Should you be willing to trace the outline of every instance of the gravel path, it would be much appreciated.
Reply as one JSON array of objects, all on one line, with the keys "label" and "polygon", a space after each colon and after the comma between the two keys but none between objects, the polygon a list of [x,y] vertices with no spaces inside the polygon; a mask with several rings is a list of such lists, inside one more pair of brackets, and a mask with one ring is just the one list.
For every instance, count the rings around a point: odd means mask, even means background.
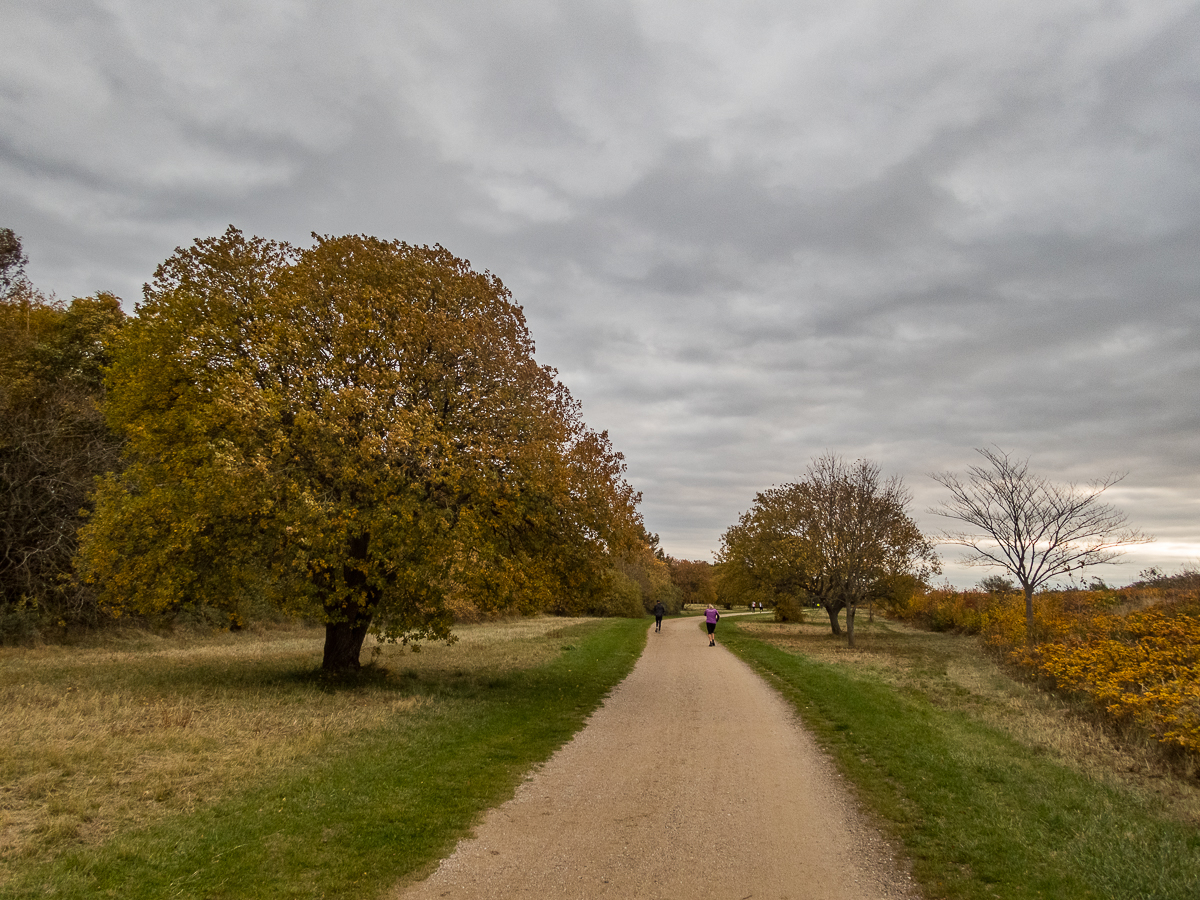
[{"label": "gravel path", "polygon": [[709,648],[696,618],[665,620],[662,633],[652,633],[637,666],[575,737],[523,784],[512,800],[491,811],[428,880],[397,889],[396,900],[528,898],[623,898],[821,900],[900,900],[917,896],[884,840],[860,818],[839,776],[784,703],[763,680],[723,647]]}]

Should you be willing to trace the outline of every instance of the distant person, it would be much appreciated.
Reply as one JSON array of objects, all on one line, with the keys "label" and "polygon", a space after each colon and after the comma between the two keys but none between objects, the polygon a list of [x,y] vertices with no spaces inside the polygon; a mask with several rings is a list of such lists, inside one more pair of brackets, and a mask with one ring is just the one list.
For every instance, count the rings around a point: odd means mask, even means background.
[{"label": "distant person", "polygon": [[666,611],[665,607],[661,600],[655,604],[653,612],[655,617],[655,629],[656,633],[661,631],[661,623]]},{"label": "distant person", "polygon": [[714,605],[709,603],[705,612],[705,615],[710,647],[715,646],[715,628],[720,616]]}]

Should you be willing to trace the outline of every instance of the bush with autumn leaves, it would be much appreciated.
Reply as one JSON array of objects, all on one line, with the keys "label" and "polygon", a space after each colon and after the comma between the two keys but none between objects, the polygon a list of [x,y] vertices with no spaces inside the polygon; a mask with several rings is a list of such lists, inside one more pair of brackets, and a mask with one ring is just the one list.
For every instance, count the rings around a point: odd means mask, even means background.
[{"label": "bush with autumn leaves", "polygon": [[1006,662],[1060,691],[1088,698],[1112,723],[1143,729],[1165,744],[1200,753],[1200,571],[1190,570],[1170,577],[1150,569],[1135,585],[1114,591],[1094,582],[1091,589],[1041,592],[1035,596],[1034,633],[1029,641],[1020,593],[932,589],[891,611],[898,617],[932,630],[977,633]]}]

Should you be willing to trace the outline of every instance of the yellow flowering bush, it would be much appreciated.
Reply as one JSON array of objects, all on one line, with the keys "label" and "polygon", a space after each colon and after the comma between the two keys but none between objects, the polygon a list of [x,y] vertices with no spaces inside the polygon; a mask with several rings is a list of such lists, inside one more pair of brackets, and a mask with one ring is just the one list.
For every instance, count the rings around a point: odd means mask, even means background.
[{"label": "yellow flowering bush", "polygon": [[1088,697],[1115,722],[1136,724],[1152,733],[1162,742],[1200,753],[1200,596],[1178,597],[1124,615],[1111,611],[1115,604],[1132,600],[1127,592],[1073,592],[1040,594],[1035,605],[1036,642],[1026,643],[1023,613],[1015,604],[989,610],[984,629],[987,643],[1031,675],[1049,680],[1057,689]]},{"label": "yellow flowering bush", "polygon": [[1144,586],[1117,590],[1081,590],[1039,593],[1034,596],[1034,641],[1027,640],[1023,595],[936,589],[908,598],[888,611],[896,617],[931,630],[979,633],[988,647],[1032,677],[1045,680],[1057,689],[1088,698],[1114,722],[1142,727],[1164,743],[1200,753],[1200,589],[1164,590]]},{"label": "yellow flowering bush", "polygon": [[1125,616],[1096,616],[1091,623],[1090,633],[1080,639],[1040,644],[1029,656],[1034,672],[1052,679],[1058,688],[1087,695],[1117,722],[1133,722],[1152,731],[1161,741],[1200,752],[1200,616],[1159,607]]}]

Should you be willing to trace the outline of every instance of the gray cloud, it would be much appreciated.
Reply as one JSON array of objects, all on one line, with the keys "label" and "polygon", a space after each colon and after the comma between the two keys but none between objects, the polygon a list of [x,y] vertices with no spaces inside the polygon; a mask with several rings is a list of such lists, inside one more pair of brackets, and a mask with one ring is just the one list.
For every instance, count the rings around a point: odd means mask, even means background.
[{"label": "gray cloud", "polygon": [[[304,243],[309,233],[364,232],[445,246],[500,275],[526,309],[542,360],[558,367],[595,427],[607,428],[626,455],[650,526],[673,554],[705,557],[758,489],[798,476],[815,453],[865,454],[908,479],[921,512],[938,498],[927,472],[972,464],[972,447],[995,444],[1029,455],[1043,473],[1071,480],[1129,470],[1113,497],[1161,541],[1132,555],[1134,566],[1200,560],[1198,435],[1200,226],[1200,2],[891,3],[552,2],[423,3],[201,2],[182,8],[139,1],[0,3],[9,38],[0,60],[0,221],[24,236],[35,282],[64,296],[112,288],[130,301],[171,248],[234,223],[248,231]],[[982,573],[951,571],[966,584]]]}]

